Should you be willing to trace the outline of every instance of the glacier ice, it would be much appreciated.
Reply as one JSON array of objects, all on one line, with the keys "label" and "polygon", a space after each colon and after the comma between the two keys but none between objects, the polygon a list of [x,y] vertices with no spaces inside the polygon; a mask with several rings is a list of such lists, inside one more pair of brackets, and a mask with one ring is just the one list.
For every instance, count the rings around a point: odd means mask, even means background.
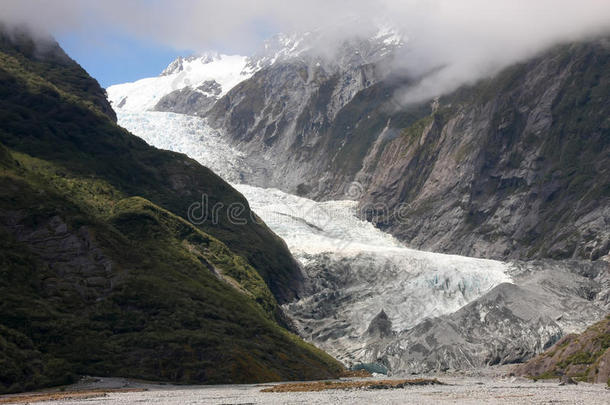
[{"label": "glacier ice", "polygon": [[382,310],[387,314],[396,333],[413,327],[425,319],[454,312],[504,282],[511,282],[508,264],[496,261],[420,251],[404,247],[399,241],[356,216],[356,201],[336,201],[318,202],[277,191],[244,185],[233,185],[246,197],[254,211],[284,240],[303,267],[309,286],[306,296],[297,301],[285,305],[284,309],[297,325],[302,335],[338,358],[349,363],[358,362],[366,352],[367,341],[365,333],[372,319]]},{"label": "glacier ice", "polygon": [[306,297],[285,306],[287,313],[292,316],[304,336],[320,345],[334,355],[345,360],[357,360],[357,354],[363,343],[362,337],[372,319],[382,310],[386,312],[396,332],[412,327],[426,318],[451,313],[487,292],[500,283],[511,281],[507,264],[497,261],[419,251],[407,248],[396,239],[357,217],[355,201],[333,201],[319,202],[285,193],[276,189],[265,189],[239,183],[240,173],[248,169],[239,152],[229,145],[219,132],[210,128],[202,118],[163,112],[134,112],[118,110],[118,123],[154,146],[187,154],[212,169],[228,181],[247,198],[251,207],[286,243],[303,268],[308,281],[308,292]]},{"label": "glacier ice", "polygon": [[229,182],[239,182],[240,174],[249,169],[243,160],[243,154],[229,145],[218,132],[207,125],[204,119],[192,116],[167,112],[155,112],[151,111],[135,112],[120,110],[117,113],[118,124],[143,139],[148,143],[156,147],[186,154],[212,170]]}]

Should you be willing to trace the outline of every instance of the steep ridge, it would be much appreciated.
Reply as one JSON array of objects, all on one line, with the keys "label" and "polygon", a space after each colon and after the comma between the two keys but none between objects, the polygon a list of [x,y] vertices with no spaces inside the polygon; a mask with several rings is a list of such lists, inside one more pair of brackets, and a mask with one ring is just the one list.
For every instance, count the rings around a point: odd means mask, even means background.
[{"label": "steep ridge", "polygon": [[89,76],[75,61],[71,59],[55,41],[50,38],[42,38],[38,41],[33,41],[31,34],[27,29],[10,29],[0,22],[0,44],[3,55],[18,59],[21,66],[32,74],[43,77],[59,90],[77,97],[88,104],[93,106],[112,120],[116,122],[116,114],[107,100],[105,92],[101,90],[97,81]]},{"label": "steep ridge", "polygon": [[[399,39],[383,35],[372,39],[356,39],[344,42],[332,58],[319,56],[314,53],[302,52],[296,57],[283,58],[256,72],[251,78],[240,83],[216,102],[206,115],[212,127],[222,130],[236,147],[247,155],[259,155],[266,164],[265,170],[245,178],[247,183],[265,187],[276,187],[288,192],[311,196],[310,182],[333,174],[324,171],[342,146],[353,147],[355,143],[346,143],[353,128],[353,117],[342,112],[348,103],[361,91],[380,81],[387,74],[382,62],[390,58],[393,49],[402,45]],[[376,105],[371,105],[357,114],[375,109]],[[373,129],[365,125],[359,130],[365,132]]]},{"label": "steep ridge", "polygon": [[[59,163],[69,171],[103,178],[114,187],[128,195],[139,195],[185,218],[194,203],[200,203],[201,212],[197,212],[198,217],[212,219],[212,210],[216,207],[215,220],[202,221],[200,228],[218,238],[237,254],[244,256],[266,281],[279,302],[298,296],[300,270],[283,242],[251,214],[245,199],[214,173],[183,155],[157,150],[150,147],[139,138],[132,136],[105,117],[89,109],[79,93],[64,93],[61,87],[50,86],[43,77],[37,75],[38,55],[34,57],[16,52],[8,38],[3,36],[2,49],[7,49],[3,54],[3,132],[0,140],[8,147],[35,157]],[[85,84],[77,86],[87,88],[92,80],[73,62],[69,67],[77,73],[61,69],[61,65],[55,66],[57,80],[76,81],[85,76]],[[244,210],[236,213],[228,213],[232,203],[243,205]],[[98,87],[98,97],[106,98],[103,91]],[[69,99],[73,103],[57,103],[63,98]],[[208,203],[201,205],[204,195]]]},{"label": "steep ridge", "polygon": [[[250,212],[246,199],[215,174],[183,155],[155,149],[119,127],[99,85],[61,51],[56,42],[35,41],[25,33],[0,34],[0,226],[0,321],[0,392],[10,392],[69,382],[78,374],[123,376],[188,383],[247,382],[335,377],[342,369],[339,363],[278,325],[286,321],[276,302],[297,296],[301,272],[283,242]],[[195,226],[184,219],[191,202],[200,201],[205,194],[211,204],[241,203],[242,211]]]}]

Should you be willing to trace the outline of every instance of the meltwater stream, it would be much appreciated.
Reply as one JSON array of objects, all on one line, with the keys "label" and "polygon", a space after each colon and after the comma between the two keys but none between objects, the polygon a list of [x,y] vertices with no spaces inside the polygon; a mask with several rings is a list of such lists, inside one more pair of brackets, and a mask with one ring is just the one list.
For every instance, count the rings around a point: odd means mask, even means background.
[{"label": "meltwater stream", "polygon": [[306,296],[297,301],[284,306],[285,311],[293,318],[302,335],[336,357],[349,363],[358,362],[363,354],[365,334],[372,320],[383,310],[396,333],[412,327],[426,318],[451,313],[481,296],[499,284],[512,281],[507,273],[508,265],[502,262],[420,251],[406,248],[392,236],[357,218],[355,201],[338,201],[318,202],[288,194],[276,189],[266,189],[238,183],[242,172],[249,170],[241,155],[201,118],[166,112],[122,112],[118,110],[118,123],[154,146],[187,154],[213,170],[228,181],[246,197],[252,208],[286,243],[297,260],[301,263],[308,284]]}]

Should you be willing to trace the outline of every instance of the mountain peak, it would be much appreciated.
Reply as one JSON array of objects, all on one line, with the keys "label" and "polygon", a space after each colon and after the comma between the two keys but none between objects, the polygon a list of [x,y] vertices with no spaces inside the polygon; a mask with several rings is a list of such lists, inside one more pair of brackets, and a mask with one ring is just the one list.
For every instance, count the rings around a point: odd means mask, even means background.
[{"label": "mountain peak", "polygon": [[159,76],[167,76],[184,71],[186,67],[193,63],[208,64],[220,59],[224,56],[215,51],[207,51],[200,54],[191,55],[186,57],[180,56],[169,64],[162,72]]}]

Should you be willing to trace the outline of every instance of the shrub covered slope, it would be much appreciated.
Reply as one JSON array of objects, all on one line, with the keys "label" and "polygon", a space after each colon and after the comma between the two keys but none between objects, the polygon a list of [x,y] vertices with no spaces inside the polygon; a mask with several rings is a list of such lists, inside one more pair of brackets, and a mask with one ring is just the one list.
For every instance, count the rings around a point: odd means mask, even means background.
[{"label": "shrub covered slope", "polygon": [[[114,114],[98,85],[52,41],[37,44],[24,34],[0,35],[0,294],[0,394],[70,382],[79,374],[110,375],[189,383],[228,383],[333,377],[341,371],[341,364],[277,325],[284,321],[276,303],[299,294],[299,270],[282,241],[252,216],[244,198],[212,172],[183,155],[155,149],[114,124]],[[244,221],[230,221],[224,216],[196,227],[184,219],[188,206],[204,194],[208,196],[210,204],[240,202],[247,208],[238,214]]]}]

